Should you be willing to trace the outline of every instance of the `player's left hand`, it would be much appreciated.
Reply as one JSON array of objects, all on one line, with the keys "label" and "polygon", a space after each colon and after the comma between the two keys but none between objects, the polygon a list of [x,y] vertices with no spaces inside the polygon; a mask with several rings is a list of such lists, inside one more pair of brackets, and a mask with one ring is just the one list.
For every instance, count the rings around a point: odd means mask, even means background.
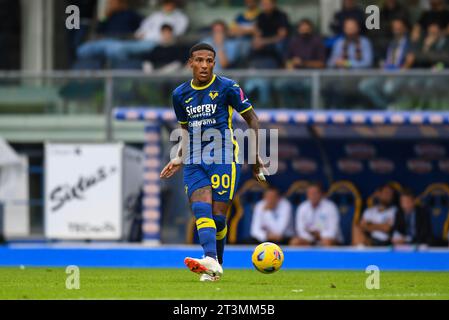
[{"label": "player's left hand", "polygon": [[262,182],[266,182],[265,174],[267,174],[267,172],[261,159],[259,155],[258,157],[257,155],[256,162],[253,166],[253,174],[257,181]]}]

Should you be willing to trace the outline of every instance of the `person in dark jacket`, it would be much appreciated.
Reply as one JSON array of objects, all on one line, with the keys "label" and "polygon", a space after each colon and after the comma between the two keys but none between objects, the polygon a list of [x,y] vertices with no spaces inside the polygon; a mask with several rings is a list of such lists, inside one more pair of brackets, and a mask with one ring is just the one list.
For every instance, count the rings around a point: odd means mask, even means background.
[{"label": "person in dark jacket", "polygon": [[430,245],[432,240],[431,222],[430,213],[427,208],[416,204],[416,198],[411,190],[405,190],[401,193],[400,200],[400,209],[396,213],[395,222],[393,226],[393,243],[396,245],[407,244]]},{"label": "person in dark jacket", "polygon": [[365,13],[355,0],[344,0],[342,8],[340,11],[336,12],[330,26],[335,35],[340,36],[338,35],[343,35],[344,31],[344,22],[348,19],[352,19],[357,21],[361,33],[365,33]]}]

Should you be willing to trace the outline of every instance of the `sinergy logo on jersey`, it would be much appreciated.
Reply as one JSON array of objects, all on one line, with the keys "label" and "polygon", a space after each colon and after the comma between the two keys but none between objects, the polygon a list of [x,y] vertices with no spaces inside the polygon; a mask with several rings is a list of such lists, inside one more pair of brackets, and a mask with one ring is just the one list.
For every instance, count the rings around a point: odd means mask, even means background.
[{"label": "sinergy logo on jersey", "polygon": [[204,105],[199,105],[195,107],[194,106],[190,106],[186,108],[187,115],[191,118],[195,118],[202,117],[211,116],[216,113],[217,108],[217,104],[202,104]]},{"label": "sinergy logo on jersey", "polygon": [[203,118],[201,119],[188,122],[190,127],[198,127],[216,124],[216,118],[211,118],[215,113],[217,109],[217,104],[204,104],[195,107],[191,106],[187,107],[186,110],[187,114],[190,119]]}]

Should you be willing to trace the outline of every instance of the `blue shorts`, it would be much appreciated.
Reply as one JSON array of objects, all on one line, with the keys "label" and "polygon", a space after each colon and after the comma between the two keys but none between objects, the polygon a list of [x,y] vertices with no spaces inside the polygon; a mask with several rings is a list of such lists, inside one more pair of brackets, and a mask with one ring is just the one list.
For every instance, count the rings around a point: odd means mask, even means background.
[{"label": "blue shorts", "polygon": [[211,186],[212,190],[212,197],[213,201],[228,202],[232,200],[238,185],[241,169],[241,164],[236,163],[228,164],[213,164],[192,164],[184,166],[184,181],[185,191],[189,198],[189,200],[194,191],[207,186]]}]

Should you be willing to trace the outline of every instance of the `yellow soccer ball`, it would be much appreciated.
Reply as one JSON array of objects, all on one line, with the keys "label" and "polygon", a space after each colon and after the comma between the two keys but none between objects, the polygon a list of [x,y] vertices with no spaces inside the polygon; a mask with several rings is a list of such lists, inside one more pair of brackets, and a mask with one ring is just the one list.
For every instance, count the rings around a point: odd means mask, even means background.
[{"label": "yellow soccer ball", "polygon": [[266,274],[270,274],[275,272],[279,270],[282,265],[284,260],[284,256],[283,252],[279,246],[273,243],[269,242],[264,242],[256,247],[252,255],[252,262],[255,268],[260,272]]}]

